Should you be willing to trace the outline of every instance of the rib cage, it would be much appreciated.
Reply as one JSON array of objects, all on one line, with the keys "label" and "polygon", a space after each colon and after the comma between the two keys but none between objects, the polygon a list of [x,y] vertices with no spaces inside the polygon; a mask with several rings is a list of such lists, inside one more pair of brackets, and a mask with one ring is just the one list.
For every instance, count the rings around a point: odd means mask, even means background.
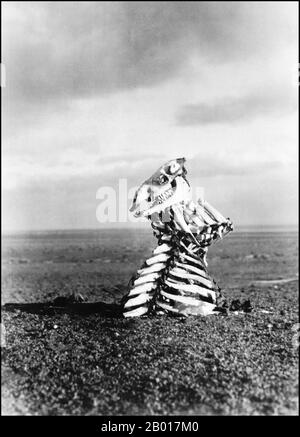
[{"label": "rib cage", "polygon": [[158,239],[158,246],[153,251],[151,257],[146,260],[129,283],[129,291],[123,301],[124,308],[123,313],[125,317],[133,317],[162,311],[177,314],[196,314],[207,315],[213,313],[221,296],[220,289],[208,273],[206,259],[207,248],[210,244],[232,230],[232,224],[209,204],[189,201],[185,204],[174,205],[156,217],[151,224],[155,235]]},{"label": "rib cage", "polygon": [[146,260],[133,278],[131,278],[129,285],[129,292],[124,300],[124,317],[133,317],[143,315],[155,311],[155,306],[156,298],[161,288],[165,271],[170,263],[173,255],[172,253],[173,249],[171,234],[167,232],[166,227],[162,220],[158,217],[156,221],[152,222],[152,226],[154,231],[154,235],[158,238],[158,245],[153,251],[151,257]]}]

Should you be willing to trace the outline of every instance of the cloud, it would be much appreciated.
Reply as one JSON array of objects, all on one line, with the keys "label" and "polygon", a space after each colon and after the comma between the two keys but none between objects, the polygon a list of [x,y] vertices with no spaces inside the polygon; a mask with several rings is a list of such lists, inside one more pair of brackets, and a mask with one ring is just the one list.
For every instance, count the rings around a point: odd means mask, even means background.
[{"label": "cloud", "polygon": [[[50,156],[42,154],[39,158],[31,152],[30,159],[22,155],[17,158],[5,158],[5,165],[3,168],[4,181],[3,188],[8,194],[17,189],[24,189],[32,192],[42,190],[48,191],[50,186],[52,193],[55,186],[60,197],[65,190],[69,189],[85,195],[89,192],[92,197],[99,186],[110,186],[115,187],[120,179],[126,179],[130,186],[135,186],[141,184],[144,180],[152,175],[162,164],[170,159],[164,155],[152,154],[141,154],[137,156],[133,156],[129,154],[108,155],[99,157],[100,154],[87,156],[83,154],[76,156],[74,150],[70,157],[62,162],[58,162],[56,155]],[[88,185],[88,189],[83,189]],[[45,162],[42,161],[43,156]],[[75,158],[74,162],[71,158]]]},{"label": "cloud", "polygon": [[[286,87],[295,54],[297,23],[297,2],[160,2],[5,2],[2,6],[2,58],[6,68],[7,84],[2,93],[3,125],[4,215],[11,226],[19,228],[93,226],[95,222],[96,191],[101,186],[117,187],[119,178],[127,178],[129,187],[135,187],[151,175],[162,163],[177,156],[186,155],[188,174],[192,182],[207,185],[216,200],[227,203],[226,190],[238,198],[247,194],[252,199],[258,192],[252,182],[260,177],[261,187],[269,179],[269,192],[260,198],[267,204],[275,180],[282,182],[290,176],[283,163],[296,157],[296,126],[293,115],[279,118],[295,108],[295,99]],[[187,129],[183,126],[216,123],[211,129]],[[294,191],[290,184],[280,192],[287,196]],[[175,108],[180,108],[177,114],[177,126],[173,121]],[[236,199],[232,199],[229,210],[236,208]],[[262,218],[272,218],[272,210]],[[244,191],[239,195],[243,183]]]},{"label": "cloud", "polygon": [[143,153],[145,154],[139,154],[135,157],[128,153],[127,154],[109,155],[100,157],[97,161],[97,164],[102,165],[108,165],[112,164],[114,166],[120,166],[137,165],[145,165],[146,162],[153,161],[163,161],[168,159],[162,155]]},{"label": "cloud", "polygon": [[[128,189],[138,186],[144,180],[151,175],[162,162],[156,163],[150,161],[145,162],[145,166],[122,168],[121,171],[112,169],[104,174],[99,170],[99,174],[88,174],[65,178],[40,178],[35,182],[31,181],[15,189],[8,191],[4,190],[3,197],[3,208],[6,213],[4,217],[4,229],[48,229],[96,227],[100,226],[96,218],[96,209],[100,202],[96,197],[97,190],[101,187],[110,187],[115,190],[117,202],[117,211],[121,208],[128,210],[130,203],[119,186],[119,179],[126,177]],[[293,223],[297,222],[296,191],[296,181],[297,177],[296,164],[293,169],[285,168],[280,162],[272,161],[261,162],[257,161],[237,163],[233,163],[229,160],[222,159],[215,160],[198,155],[187,162],[188,176],[193,190],[203,183],[208,201],[234,220],[235,224],[264,223]],[[281,207],[278,212],[278,199],[280,199]],[[125,226],[122,221],[118,226]],[[138,225],[138,220],[132,223]],[[107,225],[114,226],[114,222]]]},{"label": "cloud", "polygon": [[176,119],[177,123],[182,126],[203,125],[226,123],[234,123],[246,121],[265,116],[273,115],[277,116],[292,112],[297,109],[297,97],[296,93],[292,87],[288,88],[283,85],[283,89],[279,87],[272,90],[262,90],[258,93],[257,91],[247,95],[239,97],[229,97],[220,99],[211,103],[204,103],[185,105],[177,112]]},{"label": "cloud", "polygon": [[231,156],[225,157],[214,156],[208,153],[203,154],[198,154],[188,162],[188,176],[199,179],[204,178],[210,178],[224,176],[233,176],[244,177],[266,174],[284,168],[284,163],[279,160],[268,160],[259,158],[255,159],[244,159],[240,156],[235,159]]},{"label": "cloud", "polygon": [[[294,36],[296,31],[296,18],[291,22],[291,14],[285,13],[294,8],[292,4],[276,6],[276,2],[263,2],[258,6],[249,2],[126,2],[27,2],[8,2],[3,5],[3,59],[7,69],[7,87],[4,94],[21,101],[46,105],[49,100],[101,95],[124,89],[155,85],[169,79],[178,73],[188,60],[195,53],[215,64],[243,58],[276,49]],[[276,33],[281,35],[279,44]]]}]

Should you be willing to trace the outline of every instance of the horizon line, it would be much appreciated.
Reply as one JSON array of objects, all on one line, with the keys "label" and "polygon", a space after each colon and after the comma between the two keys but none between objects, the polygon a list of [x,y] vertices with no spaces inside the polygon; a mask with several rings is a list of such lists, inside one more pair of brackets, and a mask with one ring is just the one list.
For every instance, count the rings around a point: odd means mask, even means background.
[{"label": "horizon line", "polygon": [[[2,236],[9,234],[13,234],[34,233],[38,233],[72,232],[96,231],[109,230],[139,230],[144,229],[144,225],[133,225],[131,226],[110,226],[92,227],[60,228],[52,228],[30,229],[2,229],[1,232]],[[281,228],[285,229],[290,228],[296,228],[298,231],[299,223],[295,223],[293,224],[243,224],[234,226],[234,231],[237,232],[240,230],[248,228],[249,229],[262,229]]]}]

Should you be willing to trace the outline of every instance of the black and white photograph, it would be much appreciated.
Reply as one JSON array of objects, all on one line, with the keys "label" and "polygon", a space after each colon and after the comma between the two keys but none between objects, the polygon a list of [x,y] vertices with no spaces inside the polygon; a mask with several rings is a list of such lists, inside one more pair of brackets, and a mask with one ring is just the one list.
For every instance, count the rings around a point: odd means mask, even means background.
[{"label": "black and white photograph", "polygon": [[298,416],[299,341],[298,290],[298,107],[299,74],[298,47],[298,2],[294,1],[2,1],[1,6],[1,63],[2,253],[1,310],[2,416],[96,416],[97,432],[200,432],[201,416]]}]

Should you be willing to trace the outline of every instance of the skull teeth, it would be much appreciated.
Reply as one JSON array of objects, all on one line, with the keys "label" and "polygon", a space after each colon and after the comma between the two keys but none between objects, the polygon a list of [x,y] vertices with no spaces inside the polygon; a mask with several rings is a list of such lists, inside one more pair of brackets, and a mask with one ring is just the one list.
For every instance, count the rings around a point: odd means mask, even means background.
[{"label": "skull teeth", "polygon": [[173,191],[170,187],[170,189],[161,194],[157,196],[156,200],[158,204],[160,204],[165,201],[170,197],[172,196],[173,192]]}]

